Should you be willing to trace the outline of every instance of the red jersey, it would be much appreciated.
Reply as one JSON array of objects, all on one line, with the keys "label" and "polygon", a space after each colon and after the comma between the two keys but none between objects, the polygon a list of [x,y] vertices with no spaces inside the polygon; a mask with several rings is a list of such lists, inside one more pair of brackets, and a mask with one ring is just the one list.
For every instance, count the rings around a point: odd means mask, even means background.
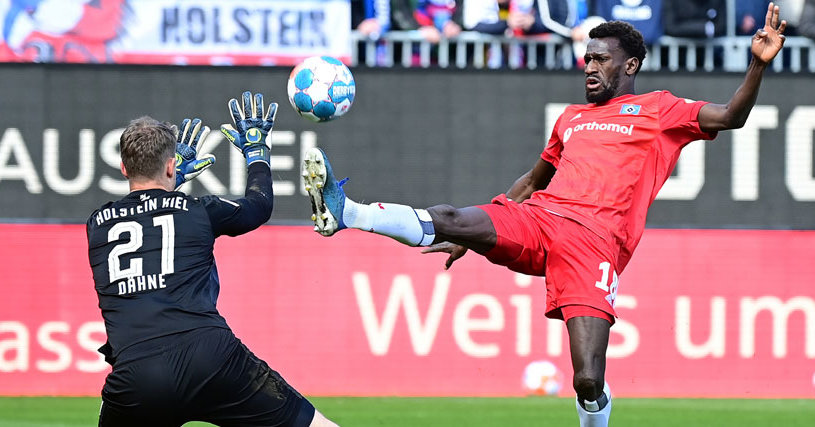
[{"label": "red jersey", "polygon": [[703,132],[699,127],[697,116],[700,108],[707,102],[696,102],[677,97],[667,91],[657,91],[646,94],[620,96],[600,105],[595,104],[571,105],[559,117],[547,146],[541,154],[542,159],[553,164],[558,169],[547,188],[534,193],[527,202],[542,206],[555,213],[577,221],[620,248],[617,271],[621,272],[629,260],[643,233],[648,208],[674,168],[682,148],[693,140],[715,138],[716,134]]}]

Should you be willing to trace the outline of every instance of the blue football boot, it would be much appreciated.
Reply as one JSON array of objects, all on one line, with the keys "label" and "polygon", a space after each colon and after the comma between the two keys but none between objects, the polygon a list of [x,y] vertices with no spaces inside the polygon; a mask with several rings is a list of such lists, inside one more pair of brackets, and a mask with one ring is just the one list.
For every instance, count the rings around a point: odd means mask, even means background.
[{"label": "blue football boot", "polygon": [[310,199],[313,213],[311,218],[315,225],[314,230],[325,236],[330,236],[340,230],[347,228],[343,221],[343,213],[346,197],[342,187],[348,178],[337,181],[326,155],[322,149],[314,147],[307,150],[303,163],[302,174],[305,184],[305,188]]}]

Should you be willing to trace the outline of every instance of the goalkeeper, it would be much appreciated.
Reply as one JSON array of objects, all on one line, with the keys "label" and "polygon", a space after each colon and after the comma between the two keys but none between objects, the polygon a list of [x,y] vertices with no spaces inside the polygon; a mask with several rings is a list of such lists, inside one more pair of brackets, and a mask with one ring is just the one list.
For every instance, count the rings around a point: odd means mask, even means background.
[{"label": "goalkeeper", "polygon": [[[274,205],[268,144],[278,106],[273,102],[265,112],[262,95],[244,92],[241,104],[235,98],[228,102],[234,124],[221,126],[222,133],[245,155],[248,171],[245,197],[232,201],[213,196],[192,197],[174,190],[216,162],[213,155],[197,156],[196,146],[210,131],[199,119],[185,119],[176,134],[172,126],[144,116],[131,122],[120,138],[121,170],[129,182],[131,193],[117,201],[107,203],[92,214],[87,223],[90,264],[109,341],[100,350],[113,367],[103,387],[99,426],[180,426],[189,421],[203,421],[224,426],[334,426],[278,374],[237,339],[216,309],[219,281],[213,253],[214,239],[222,235],[236,236],[254,230],[269,219]],[[245,259],[257,259],[262,254],[245,254]]]}]

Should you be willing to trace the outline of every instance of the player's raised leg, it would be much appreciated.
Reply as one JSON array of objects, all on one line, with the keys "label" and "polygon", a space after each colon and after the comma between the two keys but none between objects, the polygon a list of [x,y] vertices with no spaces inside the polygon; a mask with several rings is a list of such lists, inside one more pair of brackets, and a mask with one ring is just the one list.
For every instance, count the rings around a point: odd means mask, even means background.
[{"label": "player's raised leg", "polygon": [[606,352],[609,338],[610,322],[605,319],[594,317],[582,316],[570,318],[567,322],[567,328],[569,335],[571,356],[574,372],[573,385],[577,395],[576,405],[581,427],[607,427],[612,407],[610,390],[604,380],[604,376],[606,361]]},{"label": "player's raised leg", "polygon": [[405,205],[389,203],[373,203],[368,205],[357,203],[347,197],[343,188],[346,180],[338,181],[334,175],[331,165],[324,151],[318,148],[312,148],[306,152],[302,170],[306,190],[310,198],[316,231],[325,236],[330,236],[344,228],[355,228],[387,236],[410,246],[429,246],[435,242],[446,241],[462,244],[479,252],[483,252],[495,245],[495,231],[488,215],[481,209],[474,207],[458,209],[445,205],[436,206],[426,209],[416,209]]}]

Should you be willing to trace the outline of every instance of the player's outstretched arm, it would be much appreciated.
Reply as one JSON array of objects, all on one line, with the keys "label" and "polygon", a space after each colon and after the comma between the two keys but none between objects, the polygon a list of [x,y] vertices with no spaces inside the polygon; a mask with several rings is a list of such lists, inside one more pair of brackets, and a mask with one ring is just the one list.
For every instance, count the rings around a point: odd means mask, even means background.
[{"label": "player's outstretched arm", "polygon": [[765,18],[765,26],[757,31],[753,38],[751,47],[752,59],[747,71],[744,81],[727,104],[707,104],[700,109],[698,116],[700,128],[704,131],[711,132],[743,127],[756,100],[764,71],[769,63],[773,60],[782,48],[785,40],[784,32],[786,28],[786,21],[780,19],[780,9],[774,3],[770,3]]},{"label": "player's outstretched arm", "polygon": [[270,164],[270,136],[273,129],[277,106],[276,102],[269,104],[268,109],[264,108],[263,98],[262,94],[253,94],[247,91],[243,93],[240,102],[233,98],[227,103],[234,123],[221,125],[221,131],[228,140],[244,154],[248,167],[245,196],[236,200],[228,201],[212,196],[202,199],[209,215],[216,235],[224,234],[233,236],[251,231],[269,220],[273,207],[273,191]]},{"label": "player's outstretched arm", "polygon": [[536,191],[546,188],[556,172],[556,168],[550,163],[539,158],[531,170],[519,178],[515,182],[506,194],[508,198],[519,203],[528,198]]},{"label": "player's outstretched arm", "polygon": [[199,142],[204,140],[210,132],[210,128],[202,123],[201,119],[197,118],[192,119],[186,118],[177,129],[176,156],[176,183],[175,188],[177,189],[183,184],[193,179],[206,169],[214,164],[216,160],[215,156],[211,154],[203,154],[199,160],[197,153],[197,146]]}]

